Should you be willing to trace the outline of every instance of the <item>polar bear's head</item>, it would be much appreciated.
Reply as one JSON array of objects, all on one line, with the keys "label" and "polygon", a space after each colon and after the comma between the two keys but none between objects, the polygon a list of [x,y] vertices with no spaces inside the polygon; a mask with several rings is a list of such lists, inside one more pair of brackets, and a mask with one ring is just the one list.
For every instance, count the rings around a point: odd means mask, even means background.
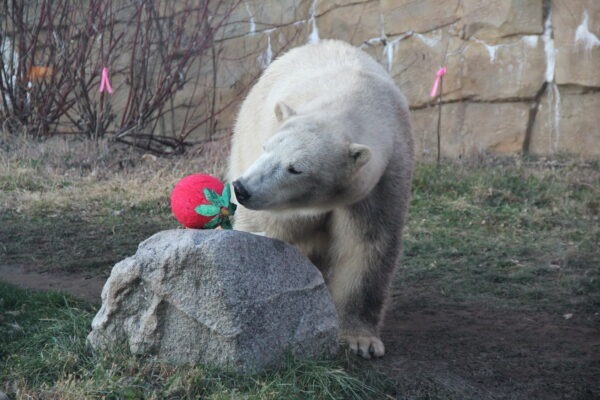
[{"label": "polar bear's head", "polygon": [[258,210],[325,209],[356,201],[367,193],[360,171],[371,158],[370,147],[350,141],[343,129],[325,113],[296,114],[292,109],[281,102],[275,108],[275,114],[280,124],[278,131],[264,144],[264,151],[258,158],[233,185],[238,202],[248,208]]}]

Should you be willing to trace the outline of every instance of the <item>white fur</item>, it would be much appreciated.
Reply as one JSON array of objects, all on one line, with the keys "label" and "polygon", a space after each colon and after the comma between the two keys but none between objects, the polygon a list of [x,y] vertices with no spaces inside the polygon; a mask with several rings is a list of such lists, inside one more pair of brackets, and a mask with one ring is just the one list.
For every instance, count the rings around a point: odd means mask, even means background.
[{"label": "white fur", "polygon": [[[398,210],[389,215],[400,220],[389,230],[401,229],[408,201],[413,152],[406,100],[384,69],[368,55],[345,43],[337,41],[323,41],[294,49],[272,63],[244,100],[235,126],[228,174],[231,181],[238,179],[252,195],[252,200],[244,200],[247,207],[239,206],[233,228],[249,232],[258,231],[296,245],[322,269],[337,309],[341,312],[363,293],[366,276],[378,267],[382,254],[395,246],[399,248],[396,232],[382,232],[383,238],[372,238],[368,244],[364,237],[364,222],[353,215],[352,206],[368,198],[389,169],[399,170],[388,177],[383,197],[397,199]],[[340,315],[343,323],[341,336],[351,348],[366,357],[383,355],[384,349],[375,325],[364,324],[352,316]],[[389,255],[392,265],[397,255],[395,248]],[[379,212],[377,207],[369,206],[369,212]],[[313,187],[316,178],[321,186]]]},{"label": "white fur", "polygon": [[[238,179],[262,153],[265,142],[276,133],[280,125],[275,112],[277,103],[284,103],[299,114],[316,112],[325,110],[327,115],[349,113],[356,115],[355,96],[361,96],[361,113],[363,118],[378,119],[381,124],[377,136],[368,135],[340,121],[339,131],[348,134],[351,140],[371,147],[376,155],[364,173],[366,182],[376,182],[386,165],[393,147],[392,132],[397,130],[396,121],[388,115],[382,115],[390,112],[390,107],[380,103],[382,88],[394,83],[382,67],[369,56],[353,47],[338,41],[322,41],[317,44],[303,46],[292,50],[272,63],[258,82],[252,89],[241,107],[234,129],[229,174],[229,180]],[[398,101],[405,102],[404,98]]]}]

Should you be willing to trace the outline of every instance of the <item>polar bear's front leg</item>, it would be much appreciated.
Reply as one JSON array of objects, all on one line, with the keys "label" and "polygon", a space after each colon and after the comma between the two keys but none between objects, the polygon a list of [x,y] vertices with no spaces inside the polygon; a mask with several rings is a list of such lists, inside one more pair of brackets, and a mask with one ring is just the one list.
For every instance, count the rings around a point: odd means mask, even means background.
[{"label": "polar bear's front leg", "polygon": [[332,264],[328,276],[328,286],[337,310],[340,322],[340,338],[347,343],[351,350],[364,358],[379,357],[384,356],[385,348],[379,336],[379,332],[385,301],[399,250],[398,235],[392,226],[373,226],[373,221],[364,215],[365,207],[361,209],[337,211],[333,219],[333,231]]}]

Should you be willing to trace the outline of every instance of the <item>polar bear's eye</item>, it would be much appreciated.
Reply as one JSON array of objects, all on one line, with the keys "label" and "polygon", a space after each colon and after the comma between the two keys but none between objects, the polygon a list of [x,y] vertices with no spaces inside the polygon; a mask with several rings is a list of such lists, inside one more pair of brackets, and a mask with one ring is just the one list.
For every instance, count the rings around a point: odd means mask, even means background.
[{"label": "polar bear's eye", "polygon": [[297,170],[294,166],[290,165],[289,167],[288,165],[287,171],[292,174],[297,175],[302,173],[301,171]]}]

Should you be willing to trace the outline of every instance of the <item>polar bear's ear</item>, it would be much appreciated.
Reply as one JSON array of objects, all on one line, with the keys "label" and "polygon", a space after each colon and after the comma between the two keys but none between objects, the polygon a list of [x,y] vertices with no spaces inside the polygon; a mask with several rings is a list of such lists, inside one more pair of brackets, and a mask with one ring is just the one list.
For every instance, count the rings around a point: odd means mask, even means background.
[{"label": "polar bear's ear", "polygon": [[357,170],[367,163],[371,157],[371,152],[370,147],[355,143],[351,143],[349,147],[349,151],[355,170]]},{"label": "polar bear's ear", "polygon": [[278,102],[275,106],[275,114],[277,119],[280,123],[286,120],[290,117],[296,115],[296,112],[289,106],[286,103],[282,102]]}]

